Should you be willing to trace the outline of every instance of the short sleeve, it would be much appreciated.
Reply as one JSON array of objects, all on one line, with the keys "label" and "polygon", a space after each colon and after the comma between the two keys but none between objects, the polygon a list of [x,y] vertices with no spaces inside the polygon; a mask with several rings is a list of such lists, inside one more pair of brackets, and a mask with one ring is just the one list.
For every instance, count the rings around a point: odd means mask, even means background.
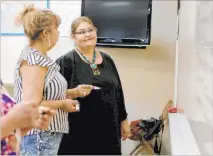
[{"label": "short sleeve", "polygon": [[30,53],[24,56],[26,57],[23,57],[23,60],[26,60],[29,66],[39,65],[40,66],[45,67],[46,65],[46,67],[50,66],[54,64],[54,60],[53,62],[50,58],[48,58],[38,52],[33,52],[31,53]]},{"label": "short sleeve", "polygon": [[36,65],[42,67],[46,67],[48,69],[46,74],[45,81],[45,88],[46,88],[54,77],[55,74],[59,71],[60,67],[54,61],[40,53],[41,52],[35,51],[26,51],[28,52],[24,53],[20,56],[16,70],[16,74],[18,77],[18,78],[20,77],[19,72],[20,66],[21,68],[21,63],[24,61],[26,61],[29,66],[31,66],[31,67]]}]

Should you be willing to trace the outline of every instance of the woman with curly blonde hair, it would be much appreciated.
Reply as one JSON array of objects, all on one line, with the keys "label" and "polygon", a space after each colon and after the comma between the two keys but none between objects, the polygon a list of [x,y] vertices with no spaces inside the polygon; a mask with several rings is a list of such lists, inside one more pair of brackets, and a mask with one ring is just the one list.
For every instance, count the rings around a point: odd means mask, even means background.
[{"label": "woman with curly blonde hair", "polygon": [[68,112],[77,112],[76,105],[79,103],[75,100],[68,99],[72,92],[67,90],[67,83],[63,76],[59,72],[60,67],[50,58],[47,55],[48,51],[54,47],[57,42],[59,37],[59,33],[58,28],[60,24],[60,17],[54,13],[50,10],[44,10],[36,9],[33,5],[29,5],[24,8],[19,17],[25,33],[29,40],[29,44],[23,49],[21,54],[17,62],[15,72],[14,95],[15,102],[26,101],[31,100],[40,102],[42,106],[45,106],[56,110],[56,114],[51,121],[50,126],[45,130],[33,129],[25,135],[21,141],[20,152],[21,155],[57,155],[58,150],[63,134],[68,133],[69,129],[68,122]]}]

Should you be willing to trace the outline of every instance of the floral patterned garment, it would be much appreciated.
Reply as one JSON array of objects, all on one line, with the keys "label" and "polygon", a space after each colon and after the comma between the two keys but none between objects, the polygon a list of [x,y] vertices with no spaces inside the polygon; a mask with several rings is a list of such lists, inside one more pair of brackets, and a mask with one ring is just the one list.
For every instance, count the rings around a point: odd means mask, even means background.
[{"label": "floral patterned garment", "polygon": [[[13,100],[10,96],[6,89],[4,87],[2,83],[1,78],[0,80],[0,110],[1,116],[3,116],[8,113],[8,112],[14,105],[15,104]],[[15,139],[15,135],[13,134],[11,134],[11,135],[2,139],[1,140],[1,155],[16,155],[14,148],[16,143]]]}]

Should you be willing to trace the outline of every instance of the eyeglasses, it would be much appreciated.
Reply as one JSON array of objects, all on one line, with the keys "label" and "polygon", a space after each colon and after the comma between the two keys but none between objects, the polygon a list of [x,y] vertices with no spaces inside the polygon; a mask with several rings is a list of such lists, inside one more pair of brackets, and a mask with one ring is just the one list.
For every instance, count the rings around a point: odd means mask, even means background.
[{"label": "eyeglasses", "polygon": [[94,28],[90,28],[87,30],[82,30],[78,32],[74,33],[76,34],[81,35],[87,35],[85,34],[94,32]]}]

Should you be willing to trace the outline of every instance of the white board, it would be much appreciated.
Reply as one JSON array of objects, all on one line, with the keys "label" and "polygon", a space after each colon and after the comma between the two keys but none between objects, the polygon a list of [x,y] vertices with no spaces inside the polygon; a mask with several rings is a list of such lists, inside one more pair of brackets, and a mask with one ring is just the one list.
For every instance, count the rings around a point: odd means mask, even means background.
[{"label": "white board", "polygon": [[1,1],[1,35],[23,35],[24,32],[22,27],[17,27],[14,22],[15,22],[15,19],[23,8],[24,8],[24,5],[33,4],[35,4],[35,7],[38,8],[43,9],[48,7],[48,0],[36,1],[32,1],[27,0],[29,1]]},{"label": "white board", "polygon": [[50,3],[50,9],[61,17],[61,24],[59,28],[60,33],[60,37],[61,36],[69,37],[70,36],[71,26],[72,21],[76,18],[81,16],[81,0],[77,0],[63,1],[59,1],[51,0]]}]

